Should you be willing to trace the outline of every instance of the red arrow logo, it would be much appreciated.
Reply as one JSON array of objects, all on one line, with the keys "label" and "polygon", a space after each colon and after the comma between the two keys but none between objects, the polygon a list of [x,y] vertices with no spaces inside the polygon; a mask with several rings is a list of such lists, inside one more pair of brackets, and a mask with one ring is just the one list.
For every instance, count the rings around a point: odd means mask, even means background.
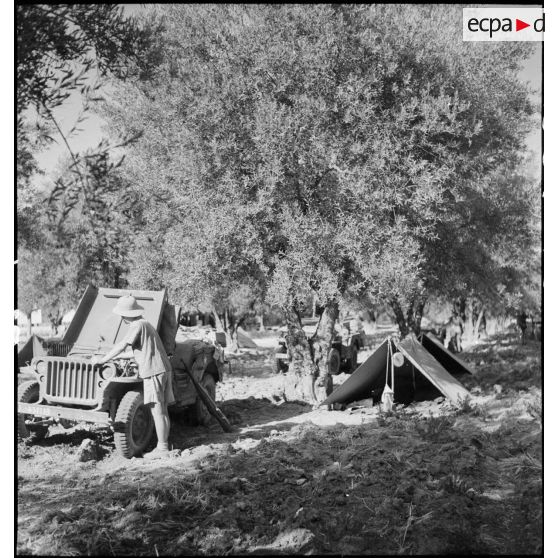
[{"label": "red arrow logo", "polygon": [[519,31],[524,29],[531,26],[529,25],[531,24],[526,23],[523,21],[519,19],[516,19],[516,31]]}]

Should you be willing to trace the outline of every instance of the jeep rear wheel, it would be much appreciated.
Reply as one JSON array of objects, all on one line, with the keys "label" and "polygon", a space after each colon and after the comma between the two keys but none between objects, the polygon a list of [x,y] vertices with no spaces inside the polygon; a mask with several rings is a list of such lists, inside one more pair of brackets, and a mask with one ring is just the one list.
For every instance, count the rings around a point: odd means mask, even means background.
[{"label": "jeep rear wheel", "polygon": [[141,391],[133,390],[128,392],[122,397],[117,410],[115,418],[115,430],[114,437],[115,445],[119,453],[126,458],[130,458],[142,454],[150,442],[154,432],[154,423],[150,409],[143,403],[143,394]]},{"label": "jeep rear wheel", "polygon": [[[194,422],[199,425],[208,426],[213,418],[213,417],[202,400],[198,397],[194,406]],[[213,401],[215,401],[216,395],[216,381],[212,374],[208,373],[204,373],[200,383],[207,392]]]},{"label": "jeep rear wheel", "polygon": [[339,352],[337,349],[332,348],[329,353],[327,363],[328,363],[329,373],[332,375],[339,375],[340,371],[341,360]]},{"label": "jeep rear wheel", "polygon": [[[31,441],[36,441],[44,438],[48,431],[48,425],[41,424],[33,425],[33,422],[42,422],[44,417],[36,417],[32,415],[18,414],[18,436],[22,439],[28,439]],[[25,403],[36,403],[39,399],[39,383],[34,381],[30,381],[21,384],[18,388],[18,402]]]}]

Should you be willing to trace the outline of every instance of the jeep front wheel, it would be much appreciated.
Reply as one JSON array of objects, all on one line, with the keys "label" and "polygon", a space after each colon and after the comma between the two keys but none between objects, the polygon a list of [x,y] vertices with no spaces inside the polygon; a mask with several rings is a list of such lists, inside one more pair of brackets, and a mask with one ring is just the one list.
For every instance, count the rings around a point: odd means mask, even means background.
[{"label": "jeep front wheel", "polygon": [[[32,424],[35,422],[41,422],[45,419],[41,417],[36,417],[32,415],[18,414],[18,436],[23,439],[30,439],[30,441],[35,441],[43,439],[46,435],[48,431],[48,425],[42,424]],[[18,388],[18,402],[25,403],[36,403],[39,399],[39,383],[34,381],[29,381],[21,384]]]},{"label": "jeep front wheel", "polygon": [[120,402],[115,416],[114,437],[115,445],[119,453],[126,458],[130,458],[142,454],[148,445],[152,438],[154,430],[154,423],[150,409],[144,404],[142,391],[133,390],[127,392],[122,398]]}]

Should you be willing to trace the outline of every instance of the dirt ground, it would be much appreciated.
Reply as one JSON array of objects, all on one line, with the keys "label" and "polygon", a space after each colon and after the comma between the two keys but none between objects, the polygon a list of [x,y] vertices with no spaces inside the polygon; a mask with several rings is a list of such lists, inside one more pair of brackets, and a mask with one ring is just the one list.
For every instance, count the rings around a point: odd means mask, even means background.
[{"label": "dirt ground", "polygon": [[[218,403],[236,429],[227,435],[216,423],[208,427],[192,427],[177,419],[171,429],[172,458],[158,461],[126,460],[116,455],[110,432],[83,423],[67,430],[56,426],[41,443],[18,443],[18,554],[64,555],[313,554],[530,554],[542,552],[541,397],[540,343],[521,345],[511,336],[499,336],[478,345],[462,356],[477,372],[466,383],[474,396],[459,409],[452,408],[442,399],[397,407],[393,413],[383,414],[375,407],[350,408],[344,411],[312,410],[310,406],[284,402],[281,394],[282,376],[274,374],[272,350],[265,346],[232,359],[231,373],[218,387]],[[81,463],[76,456],[82,440],[91,438],[100,450],[100,459]],[[334,383],[340,384],[348,376],[338,375]],[[362,361],[371,350],[361,353]]]}]

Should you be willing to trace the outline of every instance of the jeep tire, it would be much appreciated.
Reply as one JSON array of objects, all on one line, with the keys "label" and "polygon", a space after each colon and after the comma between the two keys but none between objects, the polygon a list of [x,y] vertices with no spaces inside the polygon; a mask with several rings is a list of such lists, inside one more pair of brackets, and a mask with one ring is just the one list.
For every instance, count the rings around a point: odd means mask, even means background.
[{"label": "jeep tire", "polygon": [[[34,418],[37,420],[43,420],[43,417],[34,417],[31,415],[18,414],[18,420],[17,424],[18,432],[18,437],[22,439],[29,439],[29,441],[35,441],[43,439],[47,435],[48,429],[48,425],[40,425],[28,427],[25,423],[26,420],[31,420]],[[40,390],[38,382],[34,381],[29,381],[21,384],[18,388],[18,402],[27,403],[36,403],[39,399]]]},{"label": "jeep tire", "polygon": [[340,373],[341,363],[341,359],[340,354],[338,350],[333,348],[329,351],[327,362],[330,375],[337,375]]},{"label": "jeep tire", "polygon": [[352,344],[350,348],[348,363],[348,373],[352,373],[358,366],[358,349],[356,344]]},{"label": "jeep tire", "polygon": [[276,359],[276,373],[280,374],[285,373],[288,371],[288,363],[281,359]]},{"label": "jeep tire", "polygon": [[[198,397],[193,407],[193,421],[194,425],[208,426],[212,420],[213,417],[202,400]],[[200,382],[201,386],[205,389],[213,401],[215,401],[216,395],[216,381],[212,374],[207,372],[204,373]]]},{"label": "jeep tire", "polygon": [[125,393],[118,406],[115,418],[115,425],[114,440],[117,451],[123,456],[128,459],[132,457],[141,455],[147,447],[151,441],[154,433],[154,423],[150,409],[144,403],[143,392],[138,390],[132,390]]}]

